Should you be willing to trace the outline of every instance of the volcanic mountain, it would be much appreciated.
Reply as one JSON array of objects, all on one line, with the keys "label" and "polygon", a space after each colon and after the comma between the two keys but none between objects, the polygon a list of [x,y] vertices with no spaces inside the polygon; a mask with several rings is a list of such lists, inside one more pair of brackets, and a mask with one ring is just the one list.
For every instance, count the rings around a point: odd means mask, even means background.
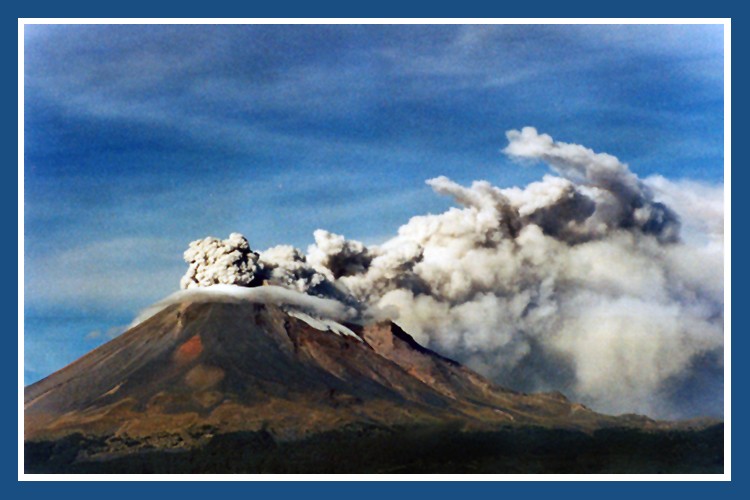
[{"label": "volcanic mountain", "polygon": [[[56,373],[25,388],[24,424],[27,471],[80,472],[291,472],[434,471],[441,470],[464,471],[455,458],[470,453],[460,464],[474,463],[479,471],[505,471],[511,449],[517,465],[524,462],[525,451],[543,443],[563,441],[572,446],[592,446],[592,468],[602,439],[591,437],[602,432],[623,432],[666,439],[665,433],[679,434],[689,448],[708,439],[713,453],[690,456],[688,462],[714,471],[721,452],[721,425],[694,430],[674,430],[673,426],[641,417],[609,417],[569,401],[560,393],[526,394],[502,388],[458,363],[423,347],[392,321],[362,325],[338,323],[280,304],[214,300],[176,302]],[[363,465],[357,463],[365,447],[370,454]],[[679,444],[675,461],[687,463]],[[564,454],[554,452],[556,463],[565,464]]]}]

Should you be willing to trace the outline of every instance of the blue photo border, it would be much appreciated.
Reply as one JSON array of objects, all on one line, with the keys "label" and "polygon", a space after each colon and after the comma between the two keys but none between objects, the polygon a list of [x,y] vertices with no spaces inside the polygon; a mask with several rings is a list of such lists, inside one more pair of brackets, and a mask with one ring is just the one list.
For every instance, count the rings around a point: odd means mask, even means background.
[{"label": "blue photo border", "polygon": [[[199,498],[219,494],[238,494],[261,499],[296,497],[312,498],[350,497],[381,498],[394,495],[404,498],[460,498],[468,495],[497,496],[515,495],[534,498],[558,496],[663,498],[667,497],[750,498],[747,460],[744,456],[747,437],[743,419],[745,402],[742,395],[748,367],[740,362],[742,354],[749,351],[745,332],[747,320],[736,310],[732,321],[733,383],[736,396],[733,400],[732,453],[732,482],[726,482],[462,482],[155,482],[19,482],[17,448],[17,349],[4,349],[1,366],[3,383],[13,386],[13,399],[2,413],[6,430],[12,435],[12,443],[2,454],[2,487],[0,495],[6,498],[53,498],[80,495],[132,496],[138,494],[156,497],[177,495],[181,498]],[[569,2],[495,2],[468,0],[450,3],[389,1],[358,4],[351,2],[324,2],[244,3],[215,0],[211,2],[136,1],[111,3],[75,1],[57,2],[45,1],[13,2],[3,7],[2,49],[9,61],[17,60],[17,18],[139,17],[200,18],[314,17],[318,18],[367,17],[491,18],[528,17],[564,18],[571,17],[732,18],[732,86],[732,136],[742,139],[747,128],[745,120],[747,106],[745,52],[748,37],[741,5],[722,0],[692,4],[635,0],[616,4],[581,2],[577,5]],[[4,230],[11,235],[18,222],[11,220],[12,205],[17,206],[17,164],[9,157],[0,185]],[[732,253],[740,257],[744,244],[743,217],[746,206],[744,197],[736,196],[732,202],[732,215],[740,229],[733,231]],[[6,88],[2,102],[5,128],[18,127],[9,120],[17,106],[16,82],[7,77],[3,81]],[[741,187],[748,184],[749,171],[741,165],[732,171],[732,185]],[[735,258],[732,268],[732,280],[738,284],[748,269],[742,258]],[[7,318],[17,317],[17,300],[5,296],[1,303]],[[2,136],[6,151],[17,151],[17,134],[8,129]],[[743,305],[742,288],[734,302]],[[10,244],[5,244],[3,252],[11,253]]]}]

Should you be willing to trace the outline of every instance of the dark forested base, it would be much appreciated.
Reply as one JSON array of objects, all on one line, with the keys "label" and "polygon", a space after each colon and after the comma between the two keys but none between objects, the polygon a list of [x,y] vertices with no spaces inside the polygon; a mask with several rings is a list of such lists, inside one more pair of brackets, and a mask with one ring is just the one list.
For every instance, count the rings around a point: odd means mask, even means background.
[{"label": "dark forested base", "polygon": [[[358,426],[320,434],[299,441],[277,441],[265,431],[217,435],[204,447],[187,451],[161,451],[141,446],[135,441],[129,444],[140,450],[105,460],[108,442],[75,435],[53,442],[30,442],[25,445],[25,472],[30,473],[518,473],[723,473],[723,425],[716,425],[700,431],[642,431],[626,429],[608,429],[589,434],[573,431],[536,428],[520,428],[491,432],[463,432],[446,427],[430,428],[424,427],[392,429]],[[101,458],[86,460],[80,458],[93,453]]]}]

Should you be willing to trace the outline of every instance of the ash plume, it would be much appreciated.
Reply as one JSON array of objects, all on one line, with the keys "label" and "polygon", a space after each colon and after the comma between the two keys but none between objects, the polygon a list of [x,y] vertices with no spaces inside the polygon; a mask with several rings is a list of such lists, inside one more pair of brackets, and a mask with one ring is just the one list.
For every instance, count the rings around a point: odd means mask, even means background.
[{"label": "ash plume", "polygon": [[189,265],[188,270],[181,280],[180,284],[182,289],[186,289],[223,284],[232,284],[242,286],[250,286],[256,278],[258,254],[251,251],[247,239],[239,233],[231,233],[228,239],[222,240],[213,237],[209,237],[191,242],[188,249],[184,253],[184,259]]},{"label": "ash plume", "polygon": [[319,229],[306,254],[286,245],[255,254],[237,234],[226,240],[208,239],[193,243],[185,256],[191,266],[182,282],[184,288],[222,282],[244,286],[266,279],[300,292],[336,300],[358,309],[360,321],[393,319],[422,344],[454,358],[506,386],[525,391],[558,390],[601,411],[612,413],[639,413],[668,418],[721,413],[723,389],[723,189],[694,183],[669,181],[660,176],[642,180],[617,158],[579,145],[559,142],[529,127],[508,132],[505,153],[522,164],[539,161],[548,164],[555,173],[525,187],[499,188],[483,180],[464,187],[443,176],[426,181],[436,193],[451,197],[457,205],[443,213],[415,216],[399,229],[398,234],[381,245],[369,246]]}]

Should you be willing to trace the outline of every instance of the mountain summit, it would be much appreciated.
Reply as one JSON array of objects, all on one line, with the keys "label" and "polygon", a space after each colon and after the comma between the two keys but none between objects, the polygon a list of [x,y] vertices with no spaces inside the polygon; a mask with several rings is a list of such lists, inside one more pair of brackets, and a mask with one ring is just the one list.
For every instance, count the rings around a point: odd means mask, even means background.
[{"label": "mountain summit", "polygon": [[297,311],[285,311],[277,305],[212,302],[174,304],[58,372],[25,389],[26,438],[57,437],[76,431],[140,437],[158,432],[189,436],[196,426],[210,426],[219,432],[265,429],[282,436],[301,436],[353,422],[369,422],[389,425],[410,422],[457,422],[469,427],[519,423],[552,424],[584,428],[603,425],[613,420],[571,403],[559,394],[526,395],[503,389],[457,363],[419,345],[393,322],[362,326],[325,321]]}]

